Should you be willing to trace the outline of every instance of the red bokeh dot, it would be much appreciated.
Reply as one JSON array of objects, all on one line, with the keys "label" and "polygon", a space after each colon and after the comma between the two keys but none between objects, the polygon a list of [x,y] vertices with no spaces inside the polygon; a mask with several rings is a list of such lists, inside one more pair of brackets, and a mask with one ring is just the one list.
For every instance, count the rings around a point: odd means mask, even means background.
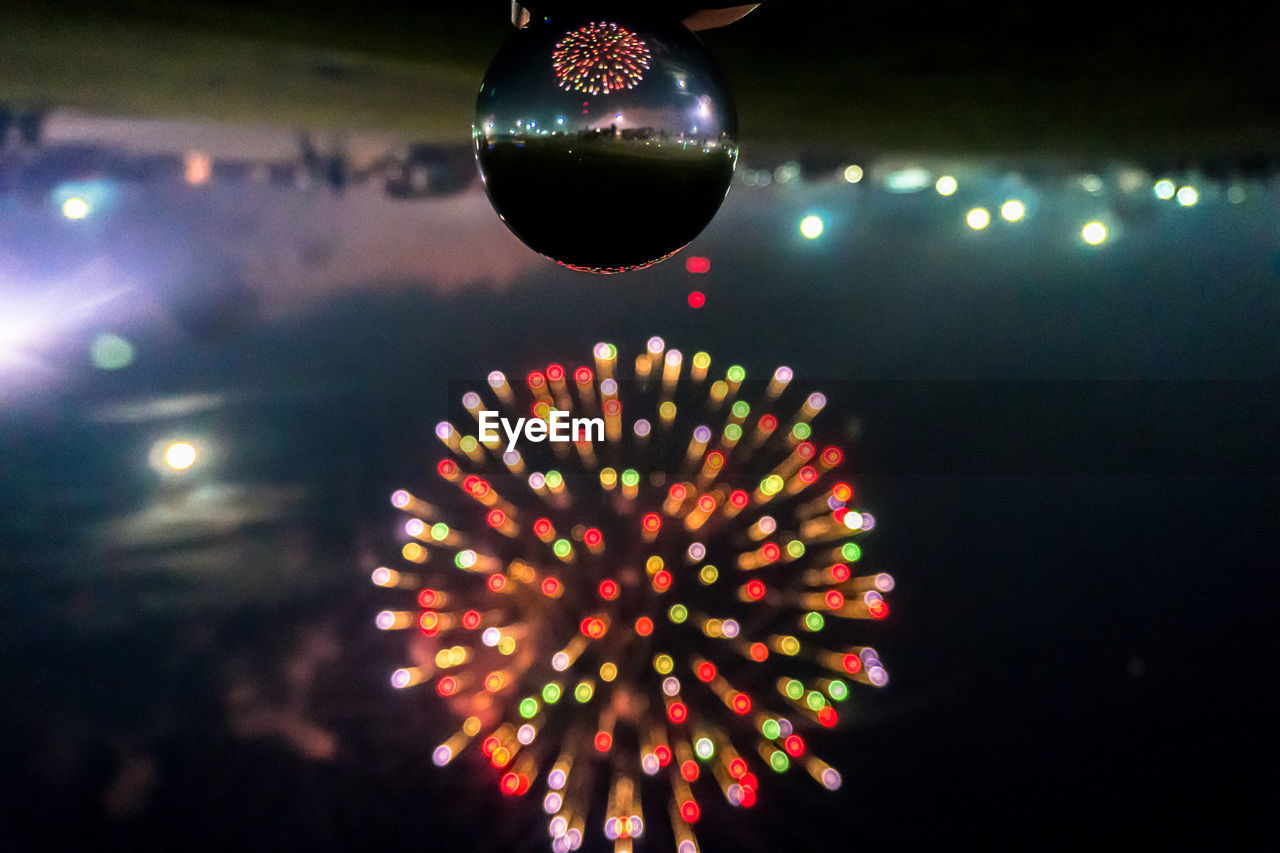
[{"label": "red bokeh dot", "polygon": [[686,259],[685,263],[686,271],[692,274],[704,274],[709,272],[711,266],[709,258],[702,256],[691,256]]},{"label": "red bokeh dot", "polygon": [[681,776],[688,782],[695,782],[699,777],[699,768],[696,762],[692,760],[686,760],[681,764],[680,769]]},{"label": "red bokeh dot", "polygon": [[696,667],[696,674],[699,679],[705,683],[714,679],[716,675],[716,667],[709,662],[704,661]]},{"label": "red bokeh dot", "polygon": [[683,702],[672,702],[668,709],[668,716],[672,723],[679,724],[684,722],[687,718],[687,709]]},{"label": "red bokeh dot", "polygon": [[597,751],[603,753],[609,751],[613,743],[612,735],[606,731],[602,731],[597,733],[594,739],[594,744]]},{"label": "red bokeh dot", "polygon": [[697,803],[690,799],[681,803],[680,808],[680,813],[683,820],[687,823],[696,823],[700,816],[700,809]]},{"label": "red bokeh dot", "polygon": [[850,653],[843,656],[842,661],[842,665],[846,672],[852,675],[856,674],[862,670],[862,662],[859,656],[853,653]]},{"label": "red bokeh dot", "polygon": [[756,642],[751,645],[749,651],[751,658],[757,662],[763,662],[768,658],[769,654],[768,648],[762,643]]},{"label": "red bokeh dot", "polygon": [[688,296],[688,304],[695,309],[700,309],[706,304],[706,296],[700,291],[695,290],[690,292]]},{"label": "red bokeh dot", "polygon": [[652,633],[654,626],[653,622],[648,616],[643,616],[636,619],[635,626],[636,633],[640,636],[648,636]]}]

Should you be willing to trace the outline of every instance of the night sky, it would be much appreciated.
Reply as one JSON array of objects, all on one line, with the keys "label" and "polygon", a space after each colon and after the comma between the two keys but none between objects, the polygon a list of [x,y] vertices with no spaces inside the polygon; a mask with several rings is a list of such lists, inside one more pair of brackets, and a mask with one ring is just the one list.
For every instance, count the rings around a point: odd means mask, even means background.
[{"label": "night sky", "polygon": [[[1280,184],[1268,171],[1007,151],[987,156],[771,140],[744,151],[722,212],[681,256],[643,271],[605,278],[567,271],[525,249],[490,211],[478,182],[455,194],[398,201],[373,177],[343,188],[217,172],[198,186],[183,178],[183,154],[204,139],[215,160],[298,166],[297,135],[270,127],[88,116],[54,109],[37,150],[0,152],[0,460],[0,824],[12,849],[548,850],[544,815],[501,795],[485,770],[431,765],[431,749],[454,727],[441,706],[386,684],[404,649],[371,623],[386,602],[367,576],[394,545],[390,490],[424,487],[441,447],[430,431],[451,405],[449,389],[499,367],[514,377],[552,361],[585,362],[596,340],[618,343],[626,365],[651,334],[761,377],[783,362],[831,399],[824,430],[845,445],[860,499],[878,520],[863,542],[866,566],[897,578],[889,620],[858,625],[893,675],[887,688],[862,692],[840,729],[813,734],[812,748],[843,772],[844,787],[830,794],[798,772],[768,780],[749,814],[710,802],[697,831],[702,851],[893,848],[1276,849],[1275,625],[1280,505]],[[147,462],[154,443],[190,436],[207,455],[187,478],[160,475]],[[119,370],[94,368],[89,352],[107,332],[130,342],[133,359]],[[353,164],[402,143],[356,128],[344,144]],[[1198,190],[1192,205],[1155,197],[1160,178]],[[648,851],[663,848],[665,815],[650,801]],[[85,220],[64,217],[64,197],[98,194]],[[809,241],[796,227],[805,215],[823,219],[823,236]],[[980,205],[994,217],[984,230],[966,226],[966,212]],[[1106,223],[1105,243],[1083,243],[1082,224]],[[996,215],[1014,197],[1027,208],[1016,223]],[[686,256],[709,258],[709,273],[686,272]],[[954,196],[934,190],[941,175],[957,177]],[[583,849],[603,849],[596,825]]]}]

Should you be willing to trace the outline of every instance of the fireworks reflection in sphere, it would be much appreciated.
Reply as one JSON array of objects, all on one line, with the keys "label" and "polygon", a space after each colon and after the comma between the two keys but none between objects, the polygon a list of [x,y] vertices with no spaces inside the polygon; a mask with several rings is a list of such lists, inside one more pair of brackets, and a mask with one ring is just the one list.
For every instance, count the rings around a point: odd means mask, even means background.
[{"label": "fireworks reflection in sphere", "polygon": [[472,130],[476,154],[488,197],[507,226],[532,249],[570,268],[594,272],[620,272],[645,267],[680,250],[710,222],[728,191],[738,154],[736,113],[727,86],[701,42],[678,22],[554,17],[517,30],[490,66],[480,91]]}]

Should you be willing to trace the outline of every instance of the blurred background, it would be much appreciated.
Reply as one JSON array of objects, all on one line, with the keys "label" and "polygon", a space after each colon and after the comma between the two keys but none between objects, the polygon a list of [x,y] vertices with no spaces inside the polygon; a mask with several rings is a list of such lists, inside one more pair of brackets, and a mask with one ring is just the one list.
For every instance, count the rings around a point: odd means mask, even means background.
[{"label": "blurred background", "polygon": [[769,2],[736,25],[702,34],[736,93],[742,137],[738,170],[720,215],[682,254],[645,271],[603,278],[564,270],[520,245],[490,209],[476,174],[469,130],[480,78],[511,30],[506,4],[188,3],[4,1],[0,8],[0,821],[12,849],[188,848],[546,850],[542,823],[500,796],[491,778],[429,763],[443,727],[437,706],[387,686],[404,650],[371,623],[384,601],[367,581],[392,541],[391,489],[422,487],[439,450],[430,430],[449,406],[448,382],[585,358],[600,339],[634,355],[651,334],[762,376],[784,362],[831,399],[829,426],[845,437],[861,498],[878,519],[865,559],[897,577],[893,617],[873,630],[895,679],[823,746],[847,782],[831,795],[800,779],[771,780],[752,813],[707,815],[698,836],[704,850],[931,846],[1276,849],[1275,621],[1280,498],[1280,84],[1277,11],[1254,6]]}]

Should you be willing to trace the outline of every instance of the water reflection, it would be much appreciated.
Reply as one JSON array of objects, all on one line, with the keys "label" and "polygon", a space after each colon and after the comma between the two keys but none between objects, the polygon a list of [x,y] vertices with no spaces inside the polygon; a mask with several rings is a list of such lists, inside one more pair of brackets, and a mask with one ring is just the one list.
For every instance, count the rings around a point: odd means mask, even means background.
[{"label": "water reflection", "polygon": [[[379,133],[312,134],[215,124],[94,118],[54,110],[25,136],[9,129],[0,164],[0,551],[14,608],[6,636],[18,713],[14,778],[52,774],[32,791],[84,794],[113,814],[240,814],[247,795],[209,809],[210,777],[237,791],[250,775],[275,780],[322,760],[337,762],[362,783],[326,790],[304,809],[234,823],[250,835],[281,824],[294,832],[377,773],[390,778],[386,755],[431,759],[413,709],[385,700],[385,671],[369,618],[380,605],[359,595],[386,534],[385,495],[417,466],[448,401],[446,383],[495,364],[531,364],[605,338],[639,342],[656,333],[737,359],[755,376],[785,360],[800,373],[826,379],[1273,378],[1280,373],[1275,169],[1268,163],[1097,163],[1038,158],[955,158],[748,146],[725,207],[680,263],[602,281],[566,272],[526,249],[492,215],[465,144],[442,147]],[[1158,483],[1099,491],[1108,479],[979,487],[875,485],[889,497],[880,523],[914,573],[926,572],[938,622],[939,637],[904,670],[956,669],[954,600],[989,619],[1043,600],[1057,623],[1098,638],[1096,606],[1078,607],[1098,565],[1123,573],[1134,610],[1152,609],[1141,649],[1153,681],[1196,653],[1156,645],[1170,610],[1148,604],[1148,589],[1184,561],[1188,588],[1199,588],[1204,566],[1246,566],[1258,558],[1231,536],[1205,536],[1270,511],[1267,489],[1231,486],[1227,509],[1206,517],[1201,476],[1193,486]],[[982,410],[940,426],[932,397],[900,431],[990,430]],[[439,777],[413,775],[405,834],[420,829],[421,803]],[[1036,672],[1067,643],[1047,631],[1019,674]],[[991,628],[1023,641],[1045,615],[1037,609]],[[1231,420],[1230,396],[1183,421]],[[1052,595],[1027,588],[1029,576],[1062,578]],[[972,720],[989,718],[990,697],[974,692]],[[1134,518],[1152,534],[1109,539]],[[108,773],[83,757],[106,748]],[[69,688],[68,666],[94,674]],[[451,806],[475,792],[438,792]],[[977,208],[988,214],[981,230],[967,220]]]}]

